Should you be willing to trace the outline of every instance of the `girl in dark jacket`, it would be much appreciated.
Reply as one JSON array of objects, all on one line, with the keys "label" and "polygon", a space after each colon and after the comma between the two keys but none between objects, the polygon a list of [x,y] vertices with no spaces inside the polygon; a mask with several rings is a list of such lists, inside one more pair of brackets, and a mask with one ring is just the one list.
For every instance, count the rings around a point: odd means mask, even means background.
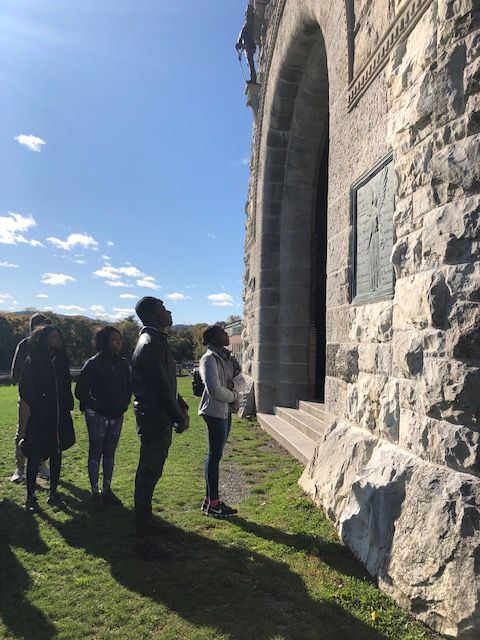
[{"label": "girl in dark jacket", "polygon": [[[85,363],[76,386],[75,395],[80,401],[80,408],[85,414],[89,437],[88,473],[91,485],[93,501],[114,504],[121,503],[113,493],[111,489],[115,453],[120,437],[123,421],[123,416],[129,406],[131,395],[130,369],[125,359],[120,356],[122,345],[121,334],[113,327],[107,326],[96,330],[93,343],[98,353]],[[103,484],[101,496],[99,492],[99,467],[103,458]]]},{"label": "girl in dark jacket", "polygon": [[68,357],[62,335],[56,326],[51,325],[37,328],[32,334],[28,341],[29,352],[19,384],[20,397],[27,403],[30,409],[30,415],[27,422],[25,436],[21,444],[22,450],[27,459],[27,496],[26,509],[31,512],[37,511],[38,506],[35,494],[37,472],[42,460],[50,459],[50,487],[48,503],[59,508],[63,507],[63,502],[57,492],[61,468],[62,452],[75,444],[75,437],[71,415],[73,404]]}]

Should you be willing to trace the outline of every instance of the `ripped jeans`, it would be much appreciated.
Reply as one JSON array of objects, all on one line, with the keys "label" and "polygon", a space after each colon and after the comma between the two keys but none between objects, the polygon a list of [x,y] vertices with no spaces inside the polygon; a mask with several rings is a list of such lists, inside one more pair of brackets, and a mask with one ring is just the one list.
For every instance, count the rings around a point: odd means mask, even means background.
[{"label": "ripped jeans", "polygon": [[85,409],[85,417],[88,430],[89,442],[88,471],[92,492],[98,492],[99,471],[101,459],[103,462],[103,489],[110,488],[113,473],[116,449],[120,438],[123,421],[123,416],[116,419],[109,419],[89,409]]}]

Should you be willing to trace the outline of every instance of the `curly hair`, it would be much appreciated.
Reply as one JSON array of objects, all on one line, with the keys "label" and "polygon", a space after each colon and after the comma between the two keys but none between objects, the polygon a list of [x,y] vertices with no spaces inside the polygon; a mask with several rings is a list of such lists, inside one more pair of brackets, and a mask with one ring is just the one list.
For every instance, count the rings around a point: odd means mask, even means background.
[{"label": "curly hair", "polygon": [[114,327],[109,325],[107,326],[97,328],[94,334],[93,341],[93,345],[97,352],[103,354],[108,352],[109,348],[109,343],[110,335],[114,332],[121,336],[120,331]]},{"label": "curly hair", "polygon": [[57,331],[59,333],[61,340],[61,347],[57,355],[68,360],[64,339],[60,329],[55,325],[51,324],[49,325],[39,326],[34,330],[28,340],[29,355],[32,360],[45,360],[49,358],[48,343],[48,337],[53,331]]}]

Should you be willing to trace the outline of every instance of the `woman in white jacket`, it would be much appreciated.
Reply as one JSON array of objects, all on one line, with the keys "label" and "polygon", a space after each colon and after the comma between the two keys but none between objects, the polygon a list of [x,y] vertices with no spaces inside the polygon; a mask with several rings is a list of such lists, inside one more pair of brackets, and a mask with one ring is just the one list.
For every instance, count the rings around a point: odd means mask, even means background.
[{"label": "woman in white jacket", "polygon": [[240,374],[240,366],[227,348],[229,344],[229,337],[225,330],[219,324],[207,328],[203,335],[203,344],[207,346],[207,350],[200,360],[200,375],[205,387],[201,399],[198,413],[202,416],[206,423],[208,430],[208,450],[205,467],[206,494],[201,508],[206,515],[218,517],[230,517],[238,512],[230,507],[220,500],[218,487],[219,481],[219,465],[231,426],[231,415],[230,406],[238,400],[238,393],[234,389],[234,378]]}]

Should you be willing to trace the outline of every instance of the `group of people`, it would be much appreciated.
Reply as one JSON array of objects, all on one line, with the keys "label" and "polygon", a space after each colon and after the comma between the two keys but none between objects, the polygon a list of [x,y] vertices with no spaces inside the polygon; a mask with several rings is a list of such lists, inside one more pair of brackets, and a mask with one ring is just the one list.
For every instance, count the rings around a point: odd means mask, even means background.
[{"label": "group of people", "polygon": [[[157,541],[166,528],[153,518],[152,501],[155,488],[161,476],[172,440],[172,430],[181,433],[189,428],[188,405],[177,392],[176,365],[168,343],[167,329],[172,325],[172,314],[159,299],[148,296],[137,301],[136,312],[143,326],[130,365],[122,355],[122,336],[114,326],[103,326],[96,330],[93,342],[96,354],[85,363],[75,388],[75,394],[84,413],[89,438],[88,471],[93,505],[115,505],[121,502],[111,489],[116,450],[121,434],[123,419],[133,395],[135,419],[140,442],[140,455],[135,480],[134,503],[136,540],[134,548],[136,553],[145,559],[162,559],[172,554]],[[67,349],[61,331],[44,314],[35,314],[30,321],[31,334],[17,345],[12,364],[12,380],[19,383],[19,416],[16,437],[16,469],[10,480],[17,482],[27,481],[26,509],[33,514],[40,509],[36,496],[37,475],[50,480],[48,504],[60,509],[65,505],[58,491],[63,452],[75,444],[75,433],[71,413],[74,406]],[[221,325],[212,325],[204,333],[205,353],[201,359],[199,370],[202,387],[198,412],[207,424],[208,449],[205,465],[205,495],[200,508],[207,516],[228,517],[238,512],[221,500],[219,494],[219,465],[230,430],[232,413],[238,409],[238,400],[244,384],[239,365],[228,349],[229,337]],[[103,472],[101,491],[99,487],[100,466]]]}]

